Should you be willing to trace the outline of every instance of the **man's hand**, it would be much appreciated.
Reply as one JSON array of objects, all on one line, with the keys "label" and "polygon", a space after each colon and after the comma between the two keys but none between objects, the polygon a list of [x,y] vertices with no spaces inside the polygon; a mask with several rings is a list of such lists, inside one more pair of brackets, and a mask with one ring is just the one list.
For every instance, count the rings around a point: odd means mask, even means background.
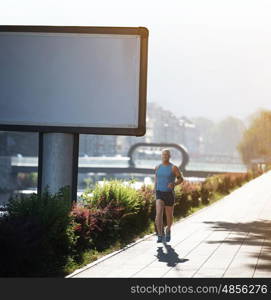
[{"label": "man's hand", "polygon": [[182,174],[177,166],[176,167],[175,165],[173,170],[175,175],[177,179],[178,180],[174,183],[174,187],[177,185],[181,184],[184,180],[183,174]]},{"label": "man's hand", "polygon": [[168,184],[168,188],[174,189],[175,185],[176,184],[170,183]]}]

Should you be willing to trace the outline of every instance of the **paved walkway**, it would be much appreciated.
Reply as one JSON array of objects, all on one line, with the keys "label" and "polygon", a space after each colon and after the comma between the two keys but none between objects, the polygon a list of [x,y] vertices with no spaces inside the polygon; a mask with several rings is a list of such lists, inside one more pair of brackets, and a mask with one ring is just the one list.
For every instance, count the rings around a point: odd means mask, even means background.
[{"label": "paved walkway", "polygon": [[157,244],[155,235],[150,236],[130,247],[100,262],[76,271],[68,277],[271,277],[271,171],[270,171],[244,185],[229,195],[210,206],[205,208],[175,224],[172,229],[172,241],[167,244]]}]

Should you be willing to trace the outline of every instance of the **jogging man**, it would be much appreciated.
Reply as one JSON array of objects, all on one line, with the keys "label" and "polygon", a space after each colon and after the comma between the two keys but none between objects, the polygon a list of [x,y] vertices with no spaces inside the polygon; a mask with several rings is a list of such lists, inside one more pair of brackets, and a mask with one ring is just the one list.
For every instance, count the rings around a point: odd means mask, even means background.
[{"label": "jogging man", "polygon": [[167,225],[165,237],[166,242],[169,242],[171,238],[171,227],[173,223],[173,214],[175,199],[175,194],[174,187],[184,181],[184,178],[182,173],[177,166],[173,165],[170,161],[170,152],[168,149],[164,149],[161,155],[162,163],[155,167],[155,171],[154,190],[156,198],[156,214],[155,221],[158,237],[157,242],[162,242],[164,237],[163,222],[163,216],[164,208],[166,213]]}]

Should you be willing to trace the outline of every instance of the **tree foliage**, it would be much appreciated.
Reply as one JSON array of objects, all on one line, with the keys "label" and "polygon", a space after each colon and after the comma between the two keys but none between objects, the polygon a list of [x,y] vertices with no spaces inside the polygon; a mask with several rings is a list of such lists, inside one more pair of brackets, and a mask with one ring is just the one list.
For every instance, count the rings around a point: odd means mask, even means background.
[{"label": "tree foliage", "polygon": [[238,146],[239,151],[245,164],[250,165],[253,161],[259,159],[269,163],[271,156],[271,111],[261,110],[252,120],[250,126],[246,129],[244,133],[241,141]]}]

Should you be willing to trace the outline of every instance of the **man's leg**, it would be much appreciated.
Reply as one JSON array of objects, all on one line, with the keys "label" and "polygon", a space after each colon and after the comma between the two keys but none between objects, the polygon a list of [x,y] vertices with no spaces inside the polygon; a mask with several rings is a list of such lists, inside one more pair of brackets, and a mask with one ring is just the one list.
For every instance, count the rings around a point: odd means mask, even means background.
[{"label": "man's leg", "polygon": [[156,202],[156,213],[155,222],[157,230],[158,235],[160,235],[161,236],[163,232],[163,217],[164,205],[164,201],[160,199],[157,199]]},{"label": "man's leg", "polygon": [[166,204],[165,208],[167,223],[167,227],[166,231],[169,232],[171,229],[172,223],[173,225],[173,218],[174,220],[173,216],[174,208],[173,204],[172,206],[167,206]]}]

